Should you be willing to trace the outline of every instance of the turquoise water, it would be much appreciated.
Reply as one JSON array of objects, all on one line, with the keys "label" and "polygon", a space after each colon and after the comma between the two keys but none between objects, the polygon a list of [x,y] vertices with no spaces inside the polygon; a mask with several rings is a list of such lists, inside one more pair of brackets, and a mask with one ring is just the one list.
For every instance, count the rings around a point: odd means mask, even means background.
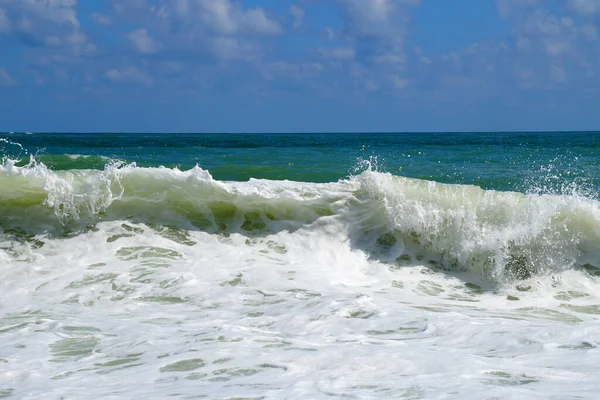
[{"label": "turquoise water", "polygon": [[487,189],[525,191],[541,188],[555,191],[576,185],[589,191],[597,191],[600,171],[599,167],[600,133],[591,132],[507,133],[325,134],[46,134],[20,134],[0,135],[6,139],[20,144],[24,148],[0,142],[0,152],[19,158],[33,153],[38,160],[54,170],[85,168],[103,169],[108,160],[96,157],[73,159],[64,155],[100,156],[129,163],[135,162],[139,167],[153,167],[162,166],[187,170],[197,165],[209,170],[215,179],[241,181],[251,178],[313,182],[332,182],[357,173],[366,167],[365,161],[371,161],[378,170],[402,176],[448,183],[472,184]]},{"label": "turquoise water", "polygon": [[600,133],[557,133],[309,134],[288,135],[124,134],[0,133],[0,397],[21,399],[254,398],[274,399],[377,398],[597,398],[600,338]]}]

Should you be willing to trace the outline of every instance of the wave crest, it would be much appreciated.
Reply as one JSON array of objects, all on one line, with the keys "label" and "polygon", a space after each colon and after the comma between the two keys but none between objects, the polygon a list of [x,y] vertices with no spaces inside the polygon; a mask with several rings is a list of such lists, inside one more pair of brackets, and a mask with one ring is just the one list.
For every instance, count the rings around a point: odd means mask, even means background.
[{"label": "wave crest", "polygon": [[358,177],[368,194],[383,205],[387,226],[394,239],[397,252],[425,257],[429,252],[430,261],[449,267],[458,266],[497,278],[508,275],[523,279],[534,273],[552,272],[559,268],[567,268],[580,263],[593,263],[598,261],[600,238],[600,209],[598,201],[575,195],[529,195],[513,192],[500,192],[467,185],[450,185],[377,173],[367,172]]},{"label": "wave crest", "polygon": [[0,233],[19,228],[37,234],[53,234],[87,229],[102,221],[122,219],[222,234],[272,235],[282,231],[308,230],[315,235],[323,235],[322,224],[334,224],[344,230],[356,251],[364,251],[383,262],[397,265],[421,263],[444,268],[461,268],[498,280],[509,278],[523,279],[537,273],[548,273],[586,263],[600,266],[600,206],[596,200],[576,195],[527,194],[486,190],[475,186],[445,184],[397,176],[368,170],[348,180],[325,184],[250,179],[246,182],[224,182],[213,179],[209,172],[198,167],[187,171],[165,168],[144,168],[117,163],[109,164],[102,170],[52,171],[36,161],[23,168],[7,160],[0,168]]}]

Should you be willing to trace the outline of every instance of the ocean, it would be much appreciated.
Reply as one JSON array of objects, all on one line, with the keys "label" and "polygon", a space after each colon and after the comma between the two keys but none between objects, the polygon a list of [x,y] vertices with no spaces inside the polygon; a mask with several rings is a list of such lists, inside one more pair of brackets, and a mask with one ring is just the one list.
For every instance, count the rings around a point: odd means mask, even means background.
[{"label": "ocean", "polygon": [[414,399],[597,398],[600,384],[600,132],[514,133],[316,134],[110,134],[2,133],[0,142],[0,398],[31,399],[319,399],[323,398]]}]

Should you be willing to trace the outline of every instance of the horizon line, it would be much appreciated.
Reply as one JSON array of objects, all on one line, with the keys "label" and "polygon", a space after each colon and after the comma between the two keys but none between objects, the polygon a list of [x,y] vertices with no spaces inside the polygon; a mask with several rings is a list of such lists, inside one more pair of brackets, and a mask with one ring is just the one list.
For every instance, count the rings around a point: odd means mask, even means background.
[{"label": "horizon line", "polygon": [[132,131],[25,131],[0,131],[0,134],[188,134],[211,135],[246,135],[261,134],[265,135],[269,134],[278,135],[293,135],[330,134],[425,134],[503,134],[516,133],[537,134],[564,133],[600,133],[600,130],[502,130],[480,131],[475,130],[455,131],[348,131],[309,131],[287,132],[269,131],[265,132],[255,131],[238,132],[232,131],[223,132],[197,131]]}]

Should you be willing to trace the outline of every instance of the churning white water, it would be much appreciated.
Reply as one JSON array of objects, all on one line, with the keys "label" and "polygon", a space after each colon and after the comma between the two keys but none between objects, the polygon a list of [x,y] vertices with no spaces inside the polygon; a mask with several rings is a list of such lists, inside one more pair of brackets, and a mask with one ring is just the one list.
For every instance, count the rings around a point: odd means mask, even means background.
[{"label": "churning white water", "polygon": [[333,185],[252,180],[245,183],[217,182],[199,168],[185,172],[167,169],[108,168],[104,171],[52,172],[37,164],[22,169],[6,163],[0,173],[0,397],[25,399],[252,398],[279,399],[336,398],[393,398],[416,399],[447,398],[595,398],[600,388],[600,268],[600,203],[575,196],[528,195],[487,191],[472,186],[442,185],[372,172]]}]

